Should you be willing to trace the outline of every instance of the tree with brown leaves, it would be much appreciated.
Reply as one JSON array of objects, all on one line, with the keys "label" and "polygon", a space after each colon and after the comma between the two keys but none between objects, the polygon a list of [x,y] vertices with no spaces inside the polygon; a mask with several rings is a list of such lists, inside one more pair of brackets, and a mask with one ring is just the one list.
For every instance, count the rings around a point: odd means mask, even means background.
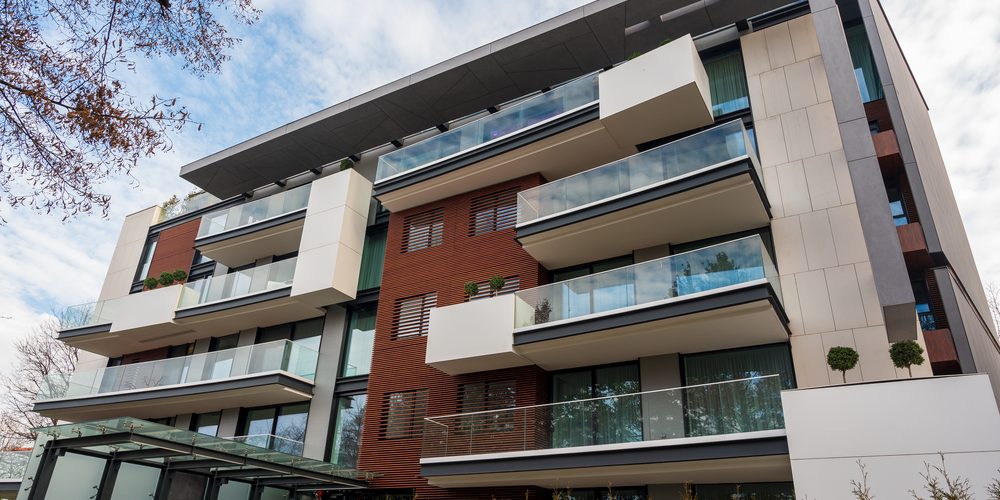
[{"label": "tree with brown leaves", "polygon": [[171,58],[181,61],[184,69],[200,77],[218,71],[238,39],[231,36],[218,17],[223,13],[239,23],[253,24],[259,13],[248,0],[0,0],[0,206],[24,207],[65,217],[98,211],[107,216],[110,197],[98,191],[98,184],[109,177],[129,174],[140,159],[171,148],[167,133],[179,130],[192,121],[188,111],[173,98],[130,92],[121,78],[125,71],[134,71],[137,58]]},{"label": "tree with brown leaves", "polygon": [[79,358],[78,350],[56,339],[59,328],[59,321],[55,319],[47,319],[31,332],[17,340],[14,345],[19,359],[13,369],[0,378],[0,389],[3,393],[0,402],[0,446],[6,449],[30,444],[37,437],[32,428],[55,425],[58,420],[42,416],[32,411],[33,402],[40,390],[47,390],[66,386]]}]

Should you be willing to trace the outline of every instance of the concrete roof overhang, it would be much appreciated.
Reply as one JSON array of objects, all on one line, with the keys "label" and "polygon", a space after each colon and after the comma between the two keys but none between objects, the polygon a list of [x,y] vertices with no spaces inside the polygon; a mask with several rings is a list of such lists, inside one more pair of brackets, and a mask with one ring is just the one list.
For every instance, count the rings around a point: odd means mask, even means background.
[{"label": "concrete roof overhang", "polygon": [[216,196],[226,198],[388,143],[539,90],[623,61],[627,54],[656,47],[665,39],[708,32],[789,4],[789,0],[598,0],[340,103],[183,166],[179,176]]}]

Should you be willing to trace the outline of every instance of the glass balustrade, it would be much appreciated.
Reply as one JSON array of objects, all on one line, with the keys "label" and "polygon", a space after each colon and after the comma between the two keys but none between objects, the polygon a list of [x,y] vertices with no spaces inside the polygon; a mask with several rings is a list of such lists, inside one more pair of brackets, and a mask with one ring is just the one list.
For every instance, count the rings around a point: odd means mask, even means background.
[{"label": "glass balustrade", "polygon": [[203,279],[185,283],[181,291],[178,308],[180,309],[286,287],[292,284],[297,259],[295,257],[276,262],[222,275],[213,276]]},{"label": "glass balustrade", "polygon": [[0,480],[22,480],[29,461],[31,458],[31,450],[10,450],[0,452]]},{"label": "glass balustrade", "polygon": [[650,305],[668,300],[709,293],[730,287],[768,281],[780,298],[780,286],[776,269],[759,235],[748,237],[633,265],[516,292],[515,311],[515,327],[521,328],[574,319],[596,314],[613,312]]},{"label": "glass balustrade", "polygon": [[181,357],[109,367],[93,370],[82,370],[67,374],[51,374],[45,378],[36,397],[37,401],[68,397],[92,396],[100,394],[217,380],[272,371],[285,371],[309,380],[314,379],[318,356],[317,351],[296,342],[282,340],[278,341]]},{"label": "glass balustrade", "polygon": [[518,193],[517,224],[520,225],[624,195],[628,193],[676,181],[702,171],[720,167],[742,159],[749,159],[761,179],[760,168],[752,145],[741,120],[732,121],[626,158]]},{"label": "glass balustrade", "polygon": [[308,205],[311,183],[302,186],[226,209],[209,213],[202,217],[197,237],[201,238],[214,235],[276,217],[304,208]]},{"label": "glass balustrade", "polygon": [[292,455],[301,456],[303,452],[304,446],[303,442],[276,435],[266,434],[258,434],[254,435],[249,435],[232,437],[231,440],[240,442],[257,447],[281,452]]},{"label": "glass balustrade", "polygon": [[592,74],[578,79],[505,108],[497,112],[422,141],[383,155],[379,159],[376,175],[376,182],[422,167],[459,153],[467,151],[542,123],[596,101],[599,95],[597,74]]},{"label": "glass balustrade", "polygon": [[780,375],[765,376],[683,387],[531,406],[425,418],[422,457],[433,458],[534,450],[561,449],[597,445],[607,445],[687,438],[707,438],[752,432],[784,429],[784,424],[780,393],[782,388]]},{"label": "glass balustrade", "polygon": [[89,303],[76,305],[68,307],[61,313],[59,318],[61,330],[66,330],[91,326],[111,323],[111,319],[105,310],[106,301],[99,301]]},{"label": "glass balustrade", "polygon": [[165,204],[157,222],[161,222],[178,217],[185,214],[200,210],[215,204],[222,200],[206,192],[197,192],[187,196],[182,200],[178,200],[175,202]]}]

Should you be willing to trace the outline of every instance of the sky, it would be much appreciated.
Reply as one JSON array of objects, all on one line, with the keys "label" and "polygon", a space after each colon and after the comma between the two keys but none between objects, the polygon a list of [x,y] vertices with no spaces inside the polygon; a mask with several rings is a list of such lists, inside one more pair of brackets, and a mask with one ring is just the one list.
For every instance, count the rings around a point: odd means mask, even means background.
[{"label": "sky", "polygon": [[[113,198],[109,217],[82,216],[63,223],[58,216],[38,214],[25,210],[3,212],[8,222],[0,232],[0,310],[0,370],[8,369],[14,361],[12,341],[30,330],[52,312],[66,306],[93,301],[97,298],[124,216],[195,189],[176,175],[182,165],[586,3],[582,0],[506,0],[502,10],[491,0],[369,0],[365,2],[342,0],[256,0],[263,15],[255,25],[232,30],[244,41],[235,48],[220,74],[200,79],[190,76],[171,60],[141,61],[126,81],[135,88],[165,96],[176,96],[202,125],[201,131],[193,127],[173,136],[173,150],[142,161],[131,176],[112,179],[100,187]],[[1000,252],[990,251],[1000,243],[1000,227],[994,219],[1000,212],[1000,196],[993,190],[1000,185],[1000,170],[992,168],[992,159],[1000,157],[1000,32],[1000,2],[944,2],[940,0],[882,0],[886,11],[927,102],[983,281],[1000,282]]]}]

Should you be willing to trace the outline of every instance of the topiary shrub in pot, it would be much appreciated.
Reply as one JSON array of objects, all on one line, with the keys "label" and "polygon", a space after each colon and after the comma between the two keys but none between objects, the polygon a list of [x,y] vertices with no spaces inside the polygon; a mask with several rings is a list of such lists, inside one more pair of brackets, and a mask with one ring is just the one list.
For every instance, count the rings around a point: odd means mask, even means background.
[{"label": "topiary shrub in pot", "polygon": [[906,368],[910,377],[912,378],[912,372],[911,367],[914,365],[921,365],[925,360],[923,356],[924,350],[915,340],[904,340],[892,344],[889,351],[892,362],[898,368]]},{"label": "topiary shrub in pot", "polygon": [[172,274],[173,278],[175,282],[180,282],[184,281],[187,277],[187,272],[181,269],[176,269]]},{"label": "topiary shrub in pot", "polygon": [[830,349],[827,356],[827,362],[831,369],[842,372],[843,383],[846,383],[846,371],[853,369],[856,366],[859,359],[859,355],[855,349],[849,347],[837,346]]},{"label": "topiary shrub in pot", "polygon": [[489,287],[493,295],[498,294],[500,290],[502,290],[506,283],[506,281],[504,277],[498,275],[490,278],[489,281]]},{"label": "topiary shrub in pot", "polygon": [[464,291],[467,298],[471,298],[479,294],[479,288],[477,283],[471,281],[464,284]]},{"label": "topiary shrub in pot", "polygon": [[159,283],[158,279],[154,277],[147,277],[143,282],[146,289],[147,289],[151,290],[157,288],[157,287]]},{"label": "topiary shrub in pot", "polygon": [[172,272],[164,271],[159,277],[158,282],[159,280],[160,285],[164,286],[168,286],[173,284],[175,280],[174,276]]}]

